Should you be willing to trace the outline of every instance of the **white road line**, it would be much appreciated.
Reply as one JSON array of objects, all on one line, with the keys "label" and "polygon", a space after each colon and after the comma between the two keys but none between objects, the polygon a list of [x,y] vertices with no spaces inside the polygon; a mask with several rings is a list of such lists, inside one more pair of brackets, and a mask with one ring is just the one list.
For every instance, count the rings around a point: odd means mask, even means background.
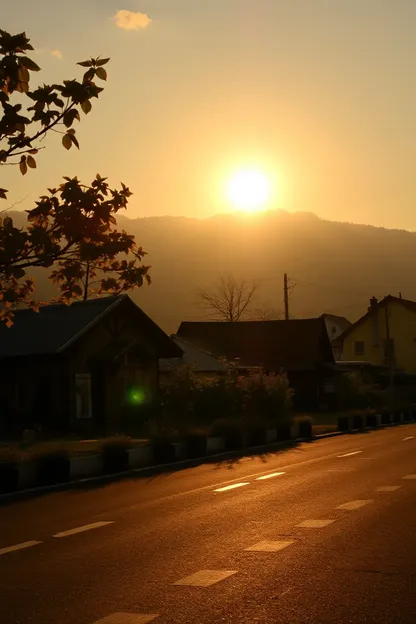
[{"label": "white road line", "polygon": [[312,520],[307,520],[297,525],[296,526],[300,528],[323,528],[335,522],[335,519],[328,519],[316,520],[310,519]]},{"label": "white road line", "polygon": [[364,452],[360,450],[352,452],[351,452],[341,455],[338,456],[338,458],[342,458],[352,456]]},{"label": "white road line", "polygon": [[28,541],[26,542],[25,542],[14,545],[0,549],[0,555],[7,554],[7,553],[16,551],[28,548],[42,543],[42,541]]},{"label": "white road line", "polygon": [[256,552],[278,552],[286,548],[294,543],[294,541],[262,541],[254,545],[245,549],[245,551]]},{"label": "white road line", "polygon": [[95,622],[94,624],[149,624],[155,620],[160,616],[157,614],[145,614],[123,613],[114,613],[106,617]]},{"label": "white road line", "polygon": [[416,474],[409,474],[411,475],[407,475],[403,477],[402,478],[402,479],[409,480],[416,480]]},{"label": "white road line", "polygon": [[357,500],[346,503],[336,507],[336,509],[345,510],[356,510],[374,501],[371,499],[365,499],[363,500]]},{"label": "white road line", "polygon": [[405,438],[401,441],[407,441],[415,438],[413,437],[415,436],[409,436]]},{"label": "white road line", "polygon": [[243,483],[238,483],[234,484],[219,488],[214,490],[216,492],[222,492],[238,488],[248,485],[249,485],[249,482],[241,482]]},{"label": "white road line", "polygon": [[264,480],[279,476],[280,476],[286,473],[284,472],[278,472],[274,473],[268,474],[261,476],[257,477],[256,480]]},{"label": "white road line", "polygon": [[70,536],[87,531],[98,528],[108,525],[113,524],[113,521],[107,521],[105,522],[98,522],[86,525],[79,527],[66,531],[55,534],[53,537],[57,538],[61,538]]},{"label": "white road line", "polygon": [[381,492],[391,492],[395,491],[401,487],[402,486],[397,485],[395,486],[381,486],[376,489],[376,491]]},{"label": "white road line", "polygon": [[209,587],[223,580],[224,580],[237,573],[237,570],[201,570],[197,572],[174,583],[174,585],[181,586]]}]

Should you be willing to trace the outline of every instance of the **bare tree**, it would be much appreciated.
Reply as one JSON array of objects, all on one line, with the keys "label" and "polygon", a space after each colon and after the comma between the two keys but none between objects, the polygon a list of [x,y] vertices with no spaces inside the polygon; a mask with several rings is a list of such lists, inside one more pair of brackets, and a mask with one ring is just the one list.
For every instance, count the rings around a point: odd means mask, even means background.
[{"label": "bare tree", "polygon": [[202,290],[198,291],[199,306],[213,318],[220,320],[231,322],[237,322],[246,318],[250,310],[258,285],[256,281],[248,281],[245,279],[238,279],[230,274],[219,276],[218,284],[211,290]]},{"label": "bare tree", "polygon": [[283,312],[275,308],[271,307],[262,307],[257,309],[255,309],[251,315],[251,320],[261,321],[265,321],[282,320],[284,317]]}]

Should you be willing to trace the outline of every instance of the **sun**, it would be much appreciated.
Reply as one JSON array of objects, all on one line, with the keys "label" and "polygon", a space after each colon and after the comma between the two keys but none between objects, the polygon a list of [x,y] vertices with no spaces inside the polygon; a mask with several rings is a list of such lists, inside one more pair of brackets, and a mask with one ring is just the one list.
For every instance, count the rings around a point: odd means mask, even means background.
[{"label": "sun", "polygon": [[255,212],[264,208],[270,198],[271,192],[270,182],[265,174],[257,170],[248,169],[236,172],[230,179],[228,183],[228,198],[235,207],[246,212]]}]

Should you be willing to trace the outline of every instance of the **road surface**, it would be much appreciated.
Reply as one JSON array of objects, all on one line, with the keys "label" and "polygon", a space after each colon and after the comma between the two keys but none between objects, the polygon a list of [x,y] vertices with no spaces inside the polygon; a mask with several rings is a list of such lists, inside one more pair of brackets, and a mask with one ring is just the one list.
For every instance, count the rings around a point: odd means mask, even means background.
[{"label": "road surface", "polygon": [[336,624],[414,624],[416,620],[416,424],[305,443],[293,449],[230,463],[211,464],[151,478],[135,478],[87,489],[54,493],[0,507],[0,624],[176,624]]}]

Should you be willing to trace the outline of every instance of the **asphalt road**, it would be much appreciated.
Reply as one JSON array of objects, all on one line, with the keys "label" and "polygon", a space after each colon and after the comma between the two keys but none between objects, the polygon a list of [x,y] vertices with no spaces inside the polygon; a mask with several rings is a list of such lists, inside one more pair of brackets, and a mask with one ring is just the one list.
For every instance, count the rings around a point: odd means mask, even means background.
[{"label": "asphalt road", "polygon": [[415,624],[416,615],[416,424],[371,432],[327,439],[283,451],[234,463],[210,464],[154,478],[136,478],[94,488],[56,493],[0,507],[0,624],[141,624],[215,624],[219,623],[324,624]]}]

